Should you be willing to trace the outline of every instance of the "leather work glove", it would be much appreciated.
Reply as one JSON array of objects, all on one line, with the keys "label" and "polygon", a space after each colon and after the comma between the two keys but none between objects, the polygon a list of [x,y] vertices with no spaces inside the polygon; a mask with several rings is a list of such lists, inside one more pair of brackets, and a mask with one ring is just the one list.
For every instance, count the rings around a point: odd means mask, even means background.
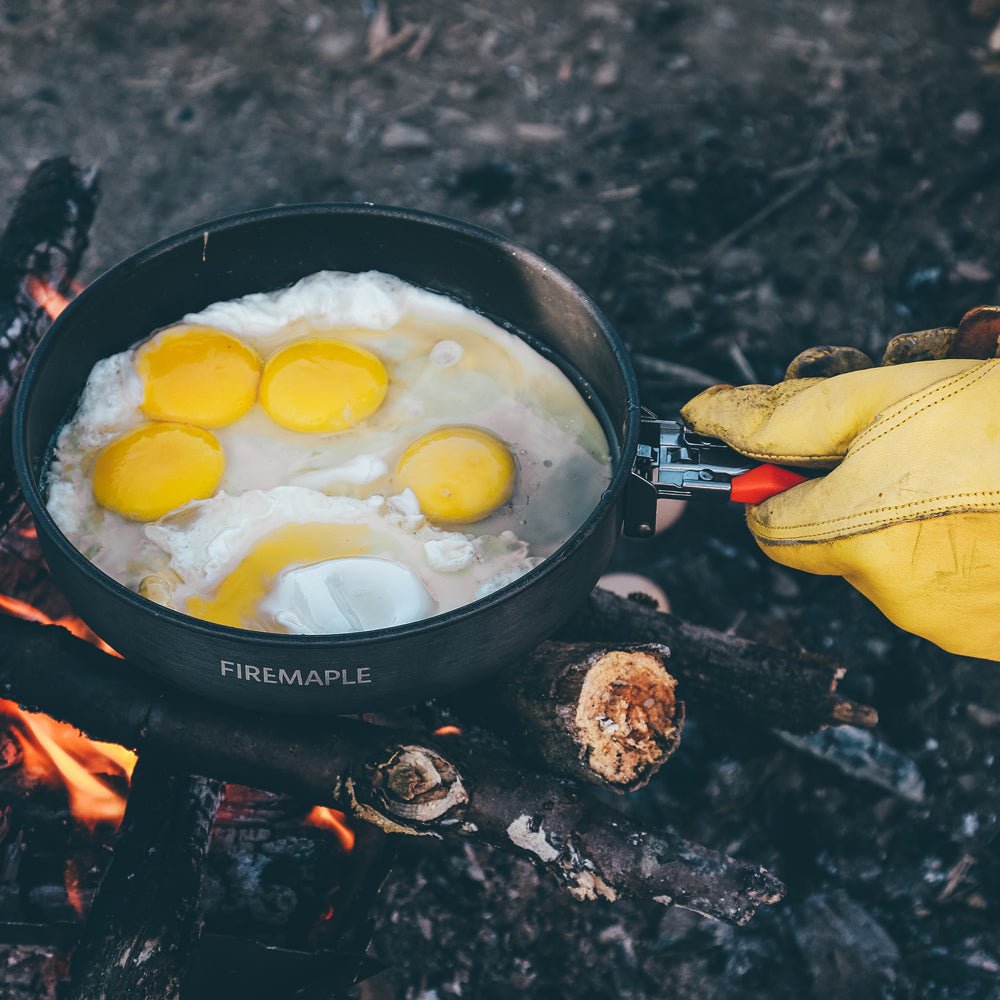
[{"label": "leather work glove", "polygon": [[[897,625],[960,655],[1000,660],[1000,360],[939,359],[895,364],[895,357],[927,356],[916,349],[892,352],[892,344],[883,365],[822,378],[792,377],[777,385],[714,386],[686,404],[681,415],[699,433],[720,438],[739,452],[764,462],[832,470],[746,510],[749,528],[765,553],[782,565],[824,575],[842,575]],[[989,351],[996,353],[995,334]]]}]

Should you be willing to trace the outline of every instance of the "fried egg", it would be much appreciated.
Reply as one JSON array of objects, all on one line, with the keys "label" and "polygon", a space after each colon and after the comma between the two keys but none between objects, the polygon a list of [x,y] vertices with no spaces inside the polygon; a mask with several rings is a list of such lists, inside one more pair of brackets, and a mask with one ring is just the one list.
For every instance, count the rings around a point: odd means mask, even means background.
[{"label": "fried egg", "polygon": [[323,634],[384,628],[444,613],[509,584],[553,552],[584,522],[611,480],[608,442],[597,419],[567,375],[518,337],[454,301],[382,273],[319,272],[281,290],[215,304],[151,335],[137,346],[94,365],[76,412],[59,434],[48,474],[48,508],[61,529],[94,564],[118,581],[157,602],[211,622],[265,631]]}]

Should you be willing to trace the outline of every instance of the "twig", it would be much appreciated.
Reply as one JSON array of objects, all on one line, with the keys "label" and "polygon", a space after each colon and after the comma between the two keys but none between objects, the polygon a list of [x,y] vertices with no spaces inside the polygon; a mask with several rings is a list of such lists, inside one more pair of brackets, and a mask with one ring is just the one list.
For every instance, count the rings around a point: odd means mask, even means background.
[{"label": "twig", "polygon": [[759,377],[755,371],[744,353],[738,344],[734,341],[729,344],[728,353],[743,380],[749,383],[756,384],[760,382]]},{"label": "twig", "polygon": [[817,172],[808,175],[778,196],[749,218],[718,240],[708,249],[703,258],[703,266],[707,267],[715,263],[725,251],[789,204],[796,200],[813,186],[822,175],[817,167]]},{"label": "twig", "polygon": [[671,381],[703,388],[718,384],[723,380],[695,368],[643,354],[632,354],[632,359],[639,373],[663,378]]}]

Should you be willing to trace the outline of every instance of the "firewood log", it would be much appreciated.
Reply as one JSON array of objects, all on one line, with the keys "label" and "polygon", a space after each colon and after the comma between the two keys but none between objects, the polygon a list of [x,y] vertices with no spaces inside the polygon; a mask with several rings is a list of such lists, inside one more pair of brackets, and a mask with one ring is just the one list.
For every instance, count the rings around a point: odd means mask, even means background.
[{"label": "firewood log", "polygon": [[212,777],[300,795],[314,802],[333,804],[387,832],[438,837],[469,837],[519,853],[554,875],[578,899],[644,898],[666,905],[682,905],[714,918],[743,925],[761,904],[775,903],[785,889],[772,874],[666,832],[643,830],[615,812],[588,800],[572,787],[551,775],[527,772],[496,755],[443,747],[431,739],[350,719],[306,722],[248,714],[165,691],[121,662],[57,628],[0,616],[0,694],[77,726],[89,736],[165,757],[180,771],[197,771]]}]

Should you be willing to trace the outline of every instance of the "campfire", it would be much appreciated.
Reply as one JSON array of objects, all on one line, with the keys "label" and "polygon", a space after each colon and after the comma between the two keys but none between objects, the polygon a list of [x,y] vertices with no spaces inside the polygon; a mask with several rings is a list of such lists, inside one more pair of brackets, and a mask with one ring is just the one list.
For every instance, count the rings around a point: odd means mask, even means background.
[{"label": "campfire", "polygon": [[[85,997],[100,982],[104,996],[163,997],[208,991],[222,971],[240,970],[258,994],[271,982],[324,984],[330,995],[372,970],[365,953],[368,913],[392,858],[394,837],[469,838],[525,856],[553,876],[553,888],[583,902],[631,897],[740,925],[783,896],[782,882],[759,866],[684,839],[667,829],[645,829],[585,791],[588,785],[624,794],[643,787],[669,759],[681,741],[686,703],[723,709],[745,723],[799,735],[837,724],[871,727],[875,711],[836,694],[843,669],[822,657],[782,650],[688,624],[639,601],[597,590],[560,633],[495,680],[423,710],[322,722],[260,717],[179,697],[132,668],[67,610],[48,580],[16,489],[10,459],[10,402],[25,361],[49,323],[80,289],[75,279],[96,205],[96,175],[59,159],[42,164],[31,178],[0,243],[0,333],[7,368],[0,382],[0,528],[5,555],[0,592],[0,783],[3,799],[0,941],[56,951],[73,997]],[[247,879],[278,858],[280,882]]]}]

